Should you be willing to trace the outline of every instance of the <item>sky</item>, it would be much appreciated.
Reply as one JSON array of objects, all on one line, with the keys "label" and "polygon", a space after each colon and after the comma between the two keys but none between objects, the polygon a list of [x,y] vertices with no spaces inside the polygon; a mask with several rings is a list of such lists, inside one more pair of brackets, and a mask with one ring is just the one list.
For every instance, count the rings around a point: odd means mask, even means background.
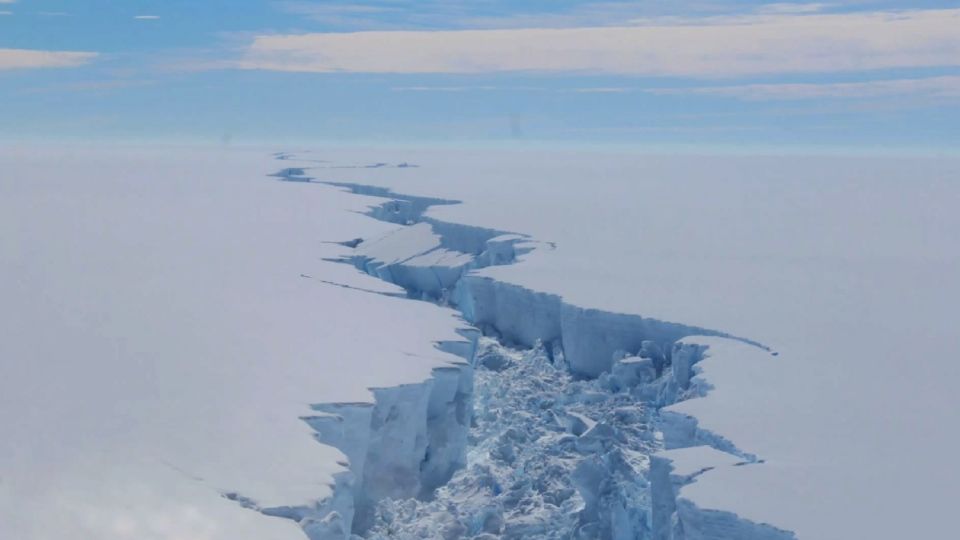
[{"label": "sky", "polygon": [[739,150],[956,153],[960,131],[960,4],[935,0],[860,0],[788,3],[740,0],[598,2],[586,0],[206,0],[202,2],[179,0],[0,0],[0,141],[75,140],[243,143],[503,144],[622,145],[652,148]]}]

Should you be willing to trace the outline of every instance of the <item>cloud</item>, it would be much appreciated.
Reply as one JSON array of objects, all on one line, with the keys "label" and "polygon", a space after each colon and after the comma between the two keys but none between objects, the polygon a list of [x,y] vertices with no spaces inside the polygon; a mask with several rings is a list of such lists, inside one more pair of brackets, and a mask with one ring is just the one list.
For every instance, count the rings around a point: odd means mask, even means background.
[{"label": "cloud", "polygon": [[152,80],[135,80],[119,79],[117,80],[100,80],[68,82],[58,82],[44,86],[28,88],[22,91],[25,94],[52,94],[68,92],[75,93],[105,94],[117,90],[149,86],[156,83]]},{"label": "cloud", "polygon": [[13,15],[13,12],[9,11],[0,11],[0,16],[8,16]]},{"label": "cloud", "polygon": [[960,65],[960,9],[831,14],[765,15],[677,20],[646,20],[634,26],[580,28],[418,31],[378,31],[343,33],[317,33],[257,36],[245,48],[240,59],[232,64],[235,68],[297,72],[418,73],[443,73],[460,74],[527,71],[657,76],[724,77],[767,74],[833,72]]},{"label": "cloud", "polygon": [[917,96],[938,99],[960,99],[960,76],[942,76],[935,77],[869,81],[865,82],[843,83],[760,84],[668,89],[651,89],[646,92],[657,94],[687,94],[721,96],[753,101],[776,100],[798,100],[832,98],[844,99],[881,98]]},{"label": "cloud", "polygon": [[587,87],[585,88],[577,88],[570,90],[575,93],[592,94],[619,94],[632,92],[634,89],[623,87]]},{"label": "cloud", "polygon": [[693,5],[688,4],[680,5],[669,2],[594,2],[578,3],[566,9],[551,8],[546,11],[521,12],[504,15],[467,14],[459,20],[458,28],[485,29],[563,28],[622,26],[626,22],[644,17],[650,18],[656,16],[662,17],[679,13],[698,13],[707,6],[699,4]]},{"label": "cloud", "polygon": [[405,86],[401,87],[394,87],[390,90],[397,92],[435,92],[448,93],[459,92],[482,91],[492,91],[499,90],[502,88],[495,86]]},{"label": "cloud", "polygon": [[433,92],[448,93],[502,91],[517,92],[573,93],[582,94],[608,94],[637,92],[645,89],[621,87],[592,87],[558,88],[546,86],[504,86],[486,85],[464,86],[430,86],[421,85],[417,86],[408,86],[392,87],[391,90],[397,92]]},{"label": "cloud", "polygon": [[353,3],[342,4],[295,1],[280,2],[277,6],[284,12],[303,16],[328,26],[352,30],[475,29],[490,29],[544,27],[605,26],[640,16],[651,11],[647,3],[625,2],[595,2],[579,3],[573,6],[552,6],[547,12],[539,11],[517,11],[507,14],[490,15],[490,6],[480,2],[452,2],[448,0],[400,0],[376,5]]},{"label": "cloud", "polygon": [[670,16],[715,15],[719,13],[816,13],[833,5],[820,3],[780,3],[757,6],[737,0],[700,0],[693,2],[665,2],[652,0],[636,1],[597,1],[513,3],[508,10],[494,8],[489,0],[482,2],[458,0],[366,0],[373,3],[346,3],[287,0],[274,3],[283,12],[302,16],[324,25],[325,29],[338,28],[347,31],[374,30],[432,30],[562,28],[609,26],[620,26],[642,18]]},{"label": "cloud", "polygon": [[818,3],[772,3],[770,4],[765,4],[757,8],[757,13],[782,14],[802,14],[815,13],[824,11],[832,6],[832,4]]},{"label": "cloud", "polygon": [[96,57],[98,53],[88,52],[31,50],[25,49],[0,49],[0,70],[36,68],[53,68],[76,67],[90,62]]},{"label": "cloud", "polygon": [[16,3],[17,0],[0,0],[0,4],[11,4]]},{"label": "cloud", "polygon": [[297,1],[290,1],[277,4],[280,10],[286,13],[303,16],[311,20],[328,26],[354,30],[359,29],[396,29],[402,26],[397,18],[403,15],[404,10],[398,6],[377,6],[362,4],[331,4]]},{"label": "cloud", "polygon": [[322,4],[307,2],[285,2],[279,5],[282,10],[288,13],[303,15],[322,20],[332,16],[353,15],[367,15],[385,13],[394,13],[402,11],[400,7],[378,6],[363,4]]},{"label": "cloud", "polygon": [[133,17],[136,20],[155,20],[160,19],[160,16],[156,15],[137,15]]}]

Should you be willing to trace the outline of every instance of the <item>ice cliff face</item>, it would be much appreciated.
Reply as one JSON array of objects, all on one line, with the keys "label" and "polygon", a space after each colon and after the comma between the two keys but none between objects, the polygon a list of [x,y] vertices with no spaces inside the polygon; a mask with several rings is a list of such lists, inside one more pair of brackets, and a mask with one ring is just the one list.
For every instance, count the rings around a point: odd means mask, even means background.
[{"label": "ice cliff face", "polygon": [[351,531],[367,529],[371,525],[375,505],[383,499],[405,499],[425,496],[444,483],[465,464],[467,441],[472,408],[473,370],[469,364],[463,363],[435,369],[433,377],[421,383],[373,390],[374,404],[318,404],[313,407],[319,414],[303,418],[316,432],[317,441],[339,448],[348,458],[350,470],[337,478],[333,497],[312,508],[305,508],[283,514],[299,521],[311,539],[349,538]]},{"label": "ice cliff face", "polygon": [[561,297],[493,279],[475,270],[496,265],[515,264],[534,249],[554,249],[523,235],[438,221],[424,216],[429,206],[458,202],[396,194],[378,187],[316,181],[304,169],[288,168],[274,175],[284,180],[321,183],[388,200],[369,209],[368,216],[400,226],[383,237],[342,242],[353,251],[340,261],[405,289],[409,297],[456,308],[471,326],[462,329],[463,341],[439,343],[437,347],[464,359],[439,369],[423,383],[374,390],[374,404],[316,404],[316,414],[303,419],[315,430],[317,440],[342,450],[349,462],[349,471],[337,477],[333,496],[309,508],[259,509],[264,512],[297,520],[312,540],[412,538],[547,538],[692,540],[707,539],[793,539],[793,535],[770,526],[752,523],[732,514],[697,508],[682,492],[704,470],[685,470],[683,459],[695,454],[718,466],[746,466],[759,460],[719,435],[700,429],[694,418],[662,409],[679,401],[705,395],[711,386],[696,374],[707,347],[691,336],[729,337],[719,332],[635,315],[587,309],[567,303]]}]

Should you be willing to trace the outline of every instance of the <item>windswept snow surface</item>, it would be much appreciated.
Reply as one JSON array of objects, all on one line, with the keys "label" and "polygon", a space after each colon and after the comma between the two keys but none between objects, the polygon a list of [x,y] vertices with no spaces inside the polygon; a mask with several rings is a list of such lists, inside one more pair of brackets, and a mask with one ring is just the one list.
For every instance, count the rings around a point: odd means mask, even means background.
[{"label": "windswept snow surface", "polygon": [[[960,162],[943,159],[649,156],[591,152],[327,148],[272,155],[263,150],[50,148],[0,150],[0,318],[7,335],[0,345],[0,538],[302,539],[293,521],[266,517],[246,507],[295,518],[335,491],[353,495],[367,534],[415,533],[410,517],[442,524],[448,503],[476,518],[488,502],[503,505],[505,496],[471,476],[469,465],[488,465],[493,479],[511,475],[508,463],[523,463],[543,489],[521,507],[558,528],[574,527],[569,511],[607,515],[620,525],[646,519],[631,512],[652,503],[654,536],[681,538],[899,539],[948,537],[956,530],[950,507],[958,480],[958,410],[960,270]],[[451,301],[507,344],[534,347],[526,352],[491,344],[505,360],[478,367],[476,419],[467,456],[462,409],[470,398],[469,372],[458,357],[435,348],[464,353],[463,323],[450,308],[401,298],[404,290],[326,259],[342,259],[442,304]],[[646,417],[620,425],[624,400],[667,405],[676,396],[693,398],[664,408],[659,416],[667,449],[652,455],[652,490],[644,478],[612,487],[606,472],[641,470],[662,441],[645,433]],[[659,367],[633,356],[612,363],[615,348],[656,350],[679,339],[667,374],[677,387],[604,394],[620,384],[635,385]],[[591,466],[557,429],[589,444],[591,431],[637,464]],[[538,436],[535,445],[496,428],[505,421]],[[601,378],[580,382],[552,365],[562,352],[575,373]],[[306,521],[304,528],[319,539],[343,524]],[[568,508],[572,495],[556,482],[569,476],[586,508]],[[663,343],[633,343],[635,327],[662,338]],[[465,465],[436,496],[415,500]],[[353,508],[338,499],[327,503],[348,521]],[[533,342],[542,338],[565,346],[548,355]],[[536,469],[540,451],[557,459],[553,469]],[[519,263],[499,266],[500,255],[519,248]],[[497,514],[522,531],[523,515]],[[459,279],[470,295],[447,289]],[[352,239],[384,239],[381,248]],[[484,265],[470,260],[486,248]]]},{"label": "windswept snow surface", "polygon": [[265,177],[278,167],[266,151],[59,148],[5,149],[0,152],[0,465],[0,538],[14,540],[78,539],[237,540],[303,539],[303,532],[293,521],[264,516],[240,504],[263,508],[307,506],[329,495],[335,474],[345,472],[343,453],[315,441],[310,426],[299,418],[315,414],[310,405],[323,402],[372,402],[370,388],[422,383],[434,369],[461,361],[433,347],[437,340],[464,340],[453,331],[463,325],[452,311],[383,294],[372,294],[348,287],[398,294],[400,289],[320,258],[339,256],[349,248],[323,241],[384,233],[392,227],[359,215],[364,202],[336,190],[273,182]]}]

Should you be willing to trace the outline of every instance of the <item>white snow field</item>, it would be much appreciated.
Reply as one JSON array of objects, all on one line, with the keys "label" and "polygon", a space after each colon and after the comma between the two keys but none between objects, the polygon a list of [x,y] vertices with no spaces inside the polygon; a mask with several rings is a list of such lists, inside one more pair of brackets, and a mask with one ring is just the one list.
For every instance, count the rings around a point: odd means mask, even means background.
[{"label": "white snow field", "polygon": [[322,241],[382,233],[390,227],[350,211],[364,207],[358,198],[308,185],[283,185],[265,176],[278,168],[266,151],[92,149],[4,149],[0,161],[0,396],[0,538],[12,540],[81,539],[221,540],[305,538],[294,521],[263,516],[239,504],[291,510],[327,497],[345,458],[340,451],[313,441],[311,427],[299,418],[319,414],[310,404],[325,402],[372,402],[370,387],[422,384],[434,368],[460,364],[462,359],[434,348],[435,341],[464,339],[453,331],[463,325],[452,312],[427,304],[324,284],[319,277],[347,285],[394,293],[398,290],[346,267],[320,261],[347,248]]},{"label": "white snow field", "polygon": [[352,148],[259,150],[32,147],[0,149],[0,315],[5,333],[0,352],[0,538],[304,538],[378,538],[851,539],[949,538],[956,528],[950,506],[960,476],[958,410],[960,270],[960,161],[952,158],[681,156],[628,155],[605,152]]}]

